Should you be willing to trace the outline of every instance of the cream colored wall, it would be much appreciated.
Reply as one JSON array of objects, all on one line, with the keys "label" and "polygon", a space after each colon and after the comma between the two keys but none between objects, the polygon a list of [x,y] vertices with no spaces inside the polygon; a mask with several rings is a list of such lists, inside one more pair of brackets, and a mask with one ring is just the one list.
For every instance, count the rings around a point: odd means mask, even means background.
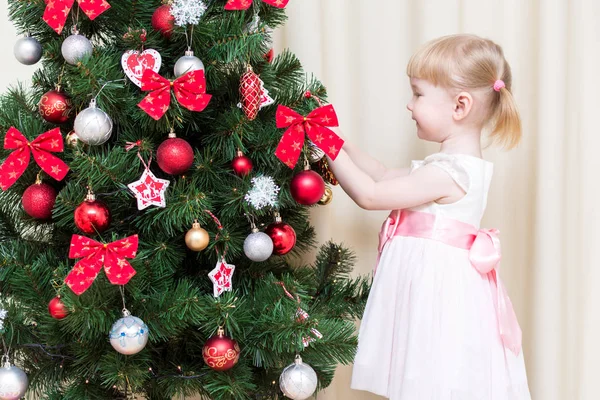
[{"label": "cream colored wall", "polygon": [[17,61],[13,55],[13,46],[18,37],[16,29],[8,19],[7,0],[0,0],[0,87],[0,91],[4,92],[7,86],[15,83],[19,80],[29,80],[31,76],[38,66],[24,66]]}]

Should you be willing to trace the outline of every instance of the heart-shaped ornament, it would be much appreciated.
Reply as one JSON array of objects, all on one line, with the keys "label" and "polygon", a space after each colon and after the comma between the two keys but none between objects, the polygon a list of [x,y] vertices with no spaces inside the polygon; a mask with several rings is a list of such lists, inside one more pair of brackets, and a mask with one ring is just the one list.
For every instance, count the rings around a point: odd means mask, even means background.
[{"label": "heart-shaped ornament", "polygon": [[162,57],[158,51],[151,49],[147,49],[141,52],[134,50],[130,50],[124,53],[121,60],[123,70],[130,80],[139,87],[141,88],[142,84],[141,80],[145,70],[148,69],[158,73],[160,69],[162,61]]}]

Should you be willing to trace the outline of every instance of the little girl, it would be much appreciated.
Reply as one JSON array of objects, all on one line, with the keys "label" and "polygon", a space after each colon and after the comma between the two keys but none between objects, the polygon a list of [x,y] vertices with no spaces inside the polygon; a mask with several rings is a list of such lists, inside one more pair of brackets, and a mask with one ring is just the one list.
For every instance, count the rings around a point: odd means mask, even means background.
[{"label": "little girl", "polygon": [[530,400],[523,355],[521,349],[521,331],[506,291],[498,275],[500,247],[497,230],[479,229],[493,172],[493,163],[482,159],[480,140],[482,129],[489,128],[493,139],[512,148],[519,142],[521,134],[520,120],[511,92],[511,72],[500,45],[473,35],[451,35],[429,42],[411,58],[407,70],[413,94],[407,107],[415,121],[419,138],[440,143],[440,151],[420,161],[413,161],[410,169],[389,170],[347,142],[335,161],[328,160],[343,190],[362,208],[370,210],[394,210],[382,226],[376,272],[359,333],[359,344],[352,377],[352,388],[369,391],[396,400]]}]

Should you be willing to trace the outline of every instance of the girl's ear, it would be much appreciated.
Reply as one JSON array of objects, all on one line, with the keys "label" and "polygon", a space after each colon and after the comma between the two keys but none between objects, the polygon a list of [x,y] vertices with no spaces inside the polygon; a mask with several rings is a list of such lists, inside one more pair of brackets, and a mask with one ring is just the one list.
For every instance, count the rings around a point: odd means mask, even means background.
[{"label": "girl's ear", "polygon": [[455,97],[455,101],[453,113],[453,117],[455,121],[459,121],[467,117],[471,110],[473,105],[473,98],[470,93],[466,92],[461,92]]}]

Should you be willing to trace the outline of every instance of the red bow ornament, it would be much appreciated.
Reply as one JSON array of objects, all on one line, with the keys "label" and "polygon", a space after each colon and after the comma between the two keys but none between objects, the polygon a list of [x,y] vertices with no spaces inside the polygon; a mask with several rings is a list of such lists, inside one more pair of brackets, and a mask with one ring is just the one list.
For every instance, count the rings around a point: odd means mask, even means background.
[{"label": "red bow ornament", "polygon": [[89,238],[79,235],[73,235],[70,246],[69,258],[83,258],[75,264],[74,268],[69,273],[65,279],[65,283],[72,289],[75,294],[80,295],[86,291],[91,285],[103,267],[110,282],[115,285],[125,285],[137,273],[125,258],[135,258],[138,247],[138,235],[130,236],[124,239],[107,244],[100,243]]},{"label": "red bow ornament", "polygon": [[[252,5],[252,0],[229,0],[225,6],[225,10],[246,10]],[[263,2],[275,7],[280,8],[284,8],[290,0],[263,0]]]},{"label": "red bow ornament", "polygon": [[40,135],[32,142],[28,142],[24,135],[14,127],[11,127],[5,136],[4,149],[10,150],[15,149],[0,166],[0,187],[5,190],[12,186],[25,171],[29,163],[31,153],[39,166],[49,175],[53,178],[60,181],[65,177],[69,169],[66,163],[50,153],[55,152],[63,152],[63,141],[59,127]]},{"label": "red bow ornament", "polygon": [[152,70],[148,69],[144,71],[142,79],[142,90],[151,92],[137,105],[154,119],[159,121],[169,108],[171,100],[170,89],[172,87],[176,97],[180,104],[191,111],[201,111],[205,109],[209,102],[212,96],[206,93],[206,86],[204,70],[197,70],[186,73],[172,82],[161,76]]},{"label": "red bow ornament", "polygon": [[[70,11],[75,0],[46,0],[46,6],[43,17],[44,21],[59,34],[61,34]],[[82,11],[87,15],[90,20],[93,20],[104,12],[110,8],[110,6],[108,2],[104,0],[77,0]]]},{"label": "red bow ornament", "polygon": [[288,128],[284,134],[275,152],[276,156],[290,168],[294,168],[301,152],[304,142],[305,133],[315,145],[325,152],[334,161],[345,142],[334,132],[327,127],[338,127],[338,119],[332,105],[329,104],[318,108],[309,113],[305,118],[290,108],[280,105],[278,107],[276,115],[276,124],[278,128]]}]

